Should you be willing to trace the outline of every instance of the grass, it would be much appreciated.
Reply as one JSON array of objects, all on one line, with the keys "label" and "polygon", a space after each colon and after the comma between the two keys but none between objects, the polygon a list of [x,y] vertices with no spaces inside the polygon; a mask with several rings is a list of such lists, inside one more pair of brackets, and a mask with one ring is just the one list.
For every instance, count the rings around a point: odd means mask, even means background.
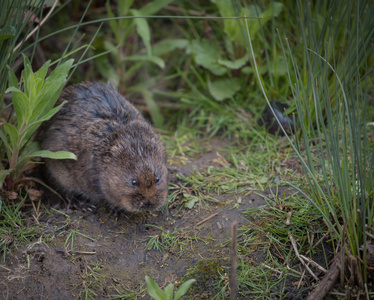
[{"label": "grass", "polygon": [[[82,272],[81,279],[82,277],[82,282],[74,287],[71,291],[73,296],[78,298],[87,300],[90,299],[96,299],[98,295],[97,293],[98,289],[103,289],[103,281],[107,277],[99,272],[104,268],[98,264],[88,264],[86,263]],[[75,290],[79,290],[79,294],[75,295]]]},{"label": "grass", "polygon": [[[94,57],[99,53],[103,56],[85,64],[87,69],[77,67],[73,80],[105,78],[120,84],[128,98],[135,101],[159,128],[165,143],[169,163],[178,175],[170,185],[169,209],[176,219],[195,211],[217,208],[217,198],[229,202],[230,209],[236,209],[249,194],[271,191],[270,196],[265,198],[268,207],[245,212],[246,222],[239,229],[238,247],[239,253],[237,278],[240,298],[266,299],[306,294],[313,283],[313,274],[320,278],[324,275],[311,261],[326,269],[334,254],[343,246],[348,263],[346,277],[350,277],[351,267],[357,266],[358,274],[352,285],[363,294],[370,279],[367,266],[367,252],[369,241],[365,224],[373,227],[373,134],[366,125],[373,116],[370,110],[373,53],[368,43],[372,35],[371,18],[374,10],[369,5],[362,9],[366,2],[350,3],[346,15],[338,1],[314,1],[309,9],[302,1],[282,4],[275,1],[256,3],[242,7],[235,1],[216,1],[200,3],[181,1],[177,4],[155,0],[160,14],[195,16],[230,16],[234,15],[263,16],[262,20],[248,20],[248,41],[244,20],[180,19],[116,19],[104,24],[88,53]],[[223,243],[209,240],[209,246],[219,247],[216,259],[196,258],[196,264],[187,269],[187,278],[197,278],[196,286],[191,286],[190,295],[205,293],[210,285],[208,299],[226,299],[230,294],[226,252],[229,241]],[[38,227],[26,226],[24,220],[29,214],[22,207],[25,197],[20,203],[4,202],[1,209],[0,235],[3,261],[7,252],[36,237]],[[267,104],[265,99],[277,99],[290,104],[299,121],[297,135],[289,138],[268,135],[256,122]],[[187,227],[169,229],[165,226],[156,224],[159,233],[148,237],[137,246],[172,254],[192,249],[195,242],[208,239]],[[106,269],[99,264],[87,264],[73,292],[82,298],[91,299],[100,296],[106,283]],[[118,1],[119,6],[108,5],[105,11],[93,10],[98,17],[135,15],[148,8],[134,2],[130,8],[131,1]],[[66,233],[65,248],[74,249],[79,236],[91,239],[65,214],[63,225],[54,231]],[[120,283],[113,286],[113,300],[127,297],[134,299],[145,293],[144,282],[138,290]],[[81,28],[74,40],[76,46],[83,42],[82,35],[95,36],[99,26],[92,23]],[[204,162],[204,168],[197,166],[187,175],[183,170],[196,162],[202,153],[209,153],[210,162]],[[298,194],[283,193],[286,183],[298,190]],[[40,42],[43,49],[50,49],[49,40]],[[204,271],[209,269],[209,278],[202,278]],[[121,31],[122,24],[129,24],[128,29]],[[158,30],[146,29],[149,23]],[[54,17],[66,19],[66,13]],[[213,140],[222,140],[218,148]],[[144,32],[152,33],[149,40]],[[72,17],[78,23],[83,21]]]},{"label": "grass", "polygon": [[5,262],[7,253],[13,249],[15,244],[16,245],[29,242],[38,235],[39,231],[37,225],[27,226],[24,221],[26,217],[22,210],[22,207],[27,197],[24,197],[21,202],[17,203],[10,203],[2,205],[2,219],[0,229],[0,247],[2,256],[0,261]]}]

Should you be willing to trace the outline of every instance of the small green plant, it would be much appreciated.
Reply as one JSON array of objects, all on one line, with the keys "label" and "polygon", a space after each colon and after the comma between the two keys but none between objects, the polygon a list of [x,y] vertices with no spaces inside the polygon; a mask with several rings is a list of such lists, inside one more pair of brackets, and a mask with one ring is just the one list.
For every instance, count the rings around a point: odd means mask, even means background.
[{"label": "small green plant", "polygon": [[[126,91],[130,90],[142,94],[149,109],[152,120],[156,127],[162,127],[164,120],[159,108],[154,99],[153,93],[149,91],[149,86],[155,84],[154,80],[146,80],[142,75],[142,81],[138,84],[128,84],[136,71],[149,62],[161,69],[165,68],[165,63],[163,59],[152,51],[151,42],[151,30],[147,18],[142,16],[152,16],[165,6],[169,4],[173,0],[155,0],[145,5],[139,9],[132,8],[134,0],[121,0],[117,1],[116,10],[117,17],[113,11],[109,0],[106,3],[108,17],[111,19],[109,23],[113,36],[105,35],[102,41],[102,46],[99,46],[99,51],[104,50],[110,54],[100,57],[97,61],[97,65],[100,73],[116,87],[122,89],[126,86]],[[129,42],[140,37],[144,47],[139,48],[139,43]],[[109,61],[115,61],[115,64]],[[121,18],[116,20],[115,18]]]},{"label": "small green plant", "polygon": [[23,87],[23,92],[21,89],[21,82],[18,81],[13,71],[9,68],[9,87],[6,92],[12,92],[12,103],[14,108],[15,116],[10,117],[9,121],[0,124],[0,138],[6,154],[8,165],[6,166],[0,164],[0,187],[6,179],[6,190],[13,190],[21,180],[22,173],[26,166],[36,157],[41,157],[57,159],[76,159],[76,156],[72,153],[64,151],[53,152],[40,149],[38,143],[31,138],[43,122],[48,120],[61,108],[64,103],[54,107],[57,100],[65,83],[65,80],[74,60],[69,60],[61,64],[55,68],[48,77],[46,77],[51,61],[46,62],[37,72],[33,72],[28,58],[24,55],[24,69],[22,73]]},{"label": "small green plant", "polygon": [[146,280],[147,290],[149,294],[153,299],[158,300],[177,300],[185,294],[193,283],[197,280],[191,279],[185,282],[174,292],[174,285],[170,283],[165,289],[164,291],[160,288],[158,284],[153,280],[150,277],[146,276],[145,278]]},{"label": "small green plant", "polygon": [[23,220],[23,215],[21,209],[26,199],[26,196],[21,199],[19,203],[12,202],[8,202],[3,203],[1,212],[0,221],[0,245],[1,261],[4,262],[7,254],[9,250],[19,243],[30,242],[38,233],[37,226],[27,226]]},{"label": "small green plant", "polygon": [[[87,300],[90,299],[97,299],[98,295],[98,290],[104,290],[103,283],[105,279],[106,275],[101,274],[100,272],[104,267],[98,264],[90,263],[92,264],[84,264],[84,268],[82,276],[82,282],[74,287],[71,291],[72,292],[79,289],[79,293],[78,298]],[[74,293],[73,296],[77,296]]]}]

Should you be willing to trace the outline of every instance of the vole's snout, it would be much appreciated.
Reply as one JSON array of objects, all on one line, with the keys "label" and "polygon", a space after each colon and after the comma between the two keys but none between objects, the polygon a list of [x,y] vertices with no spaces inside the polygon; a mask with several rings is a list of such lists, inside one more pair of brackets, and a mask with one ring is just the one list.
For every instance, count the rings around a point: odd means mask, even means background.
[{"label": "vole's snout", "polygon": [[154,206],[154,204],[148,201],[143,201],[139,203],[139,208],[142,210],[151,210]]},{"label": "vole's snout", "polygon": [[144,211],[151,210],[158,208],[158,199],[156,195],[148,196],[147,196],[140,194],[134,194],[132,198],[131,204],[134,210],[140,211]]}]

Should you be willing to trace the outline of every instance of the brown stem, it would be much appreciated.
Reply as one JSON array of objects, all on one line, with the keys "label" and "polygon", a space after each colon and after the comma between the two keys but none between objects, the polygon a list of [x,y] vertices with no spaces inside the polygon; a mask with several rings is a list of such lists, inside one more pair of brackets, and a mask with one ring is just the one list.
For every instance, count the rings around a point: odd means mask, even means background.
[{"label": "brown stem", "polygon": [[[307,300],[316,300],[323,299],[328,292],[329,292],[336,282],[338,280],[340,272],[339,266],[343,265],[345,264],[341,262],[341,256],[339,252],[335,257],[334,261],[331,266],[330,268],[324,277],[314,290],[308,295]],[[340,251],[344,251],[344,248],[343,250]]]}]

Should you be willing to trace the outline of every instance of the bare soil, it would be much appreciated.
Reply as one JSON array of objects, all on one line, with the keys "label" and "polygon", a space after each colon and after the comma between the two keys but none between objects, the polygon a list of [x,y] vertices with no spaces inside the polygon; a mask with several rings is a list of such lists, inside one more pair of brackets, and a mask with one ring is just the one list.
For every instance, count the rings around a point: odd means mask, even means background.
[{"label": "bare soil", "polygon": [[[222,195],[211,193],[211,196],[220,201],[216,203],[202,203],[189,209],[180,203],[181,195],[166,210],[142,214],[133,214],[123,213],[117,216],[106,207],[100,207],[96,211],[72,210],[65,210],[63,203],[47,193],[43,202],[47,208],[38,219],[41,228],[40,233],[33,242],[15,246],[7,255],[4,265],[8,270],[0,267],[0,299],[150,299],[145,290],[145,275],[151,276],[163,289],[167,284],[180,282],[187,271],[198,263],[210,261],[218,262],[225,271],[229,267],[230,227],[235,220],[239,227],[247,222],[242,212],[250,208],[266,205],[265,200],[256,193],[245,195],[226,194]],[[179,164],[170,166],[170,182],[176,184],[180,182],[176,174],[188,175],[194,170],[202,170],[210,166],[219,167],[216,150],[220,143],[216,141],[211,149],[188,161],[185,165]],[[176,233],[178,240],[175,245],[163,251],[147,250],[147,242],[152,235],[156,239],[162,235],[161,228],[168,233]],[[254,252],[252,260],[261,262],[265,254],[260,252]],[[194,295],[193,299],[210,299],[201,291]],[[30,211],[26,216],[27,222],[36,223]],[[76,232],[73,246],[68,235]],[[241,203],[236,206],[238,197],[241,197]],[[264,191],[263,195],[270,195],[270,191]],[[206,286],[201,289],[210,290],[211,286]],[[71,253],[66,250],[74,249]]]}]

